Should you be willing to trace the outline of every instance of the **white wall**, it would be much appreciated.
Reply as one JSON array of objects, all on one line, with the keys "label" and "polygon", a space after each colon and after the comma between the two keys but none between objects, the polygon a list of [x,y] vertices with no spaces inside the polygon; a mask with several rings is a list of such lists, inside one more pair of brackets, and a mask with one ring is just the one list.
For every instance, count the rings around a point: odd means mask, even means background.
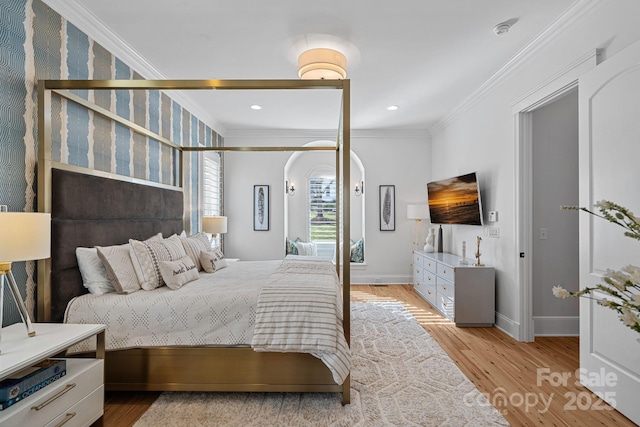
[{"label": "white wall", "polygon": [[[431,176],[430,143],[427,133],[412,131],[352,131],[351,148],[363,163],[365,170],[365,246],[366,265],[352,268],[352,283],[410,283],[412,279],[410,266],[414,223],[406,218],[406,204],[426,203],[426,183]],[[284,167],[291,153],[287,152],[247,153],[225,153],[225,213],[228,217],[228,231],[225,237],[225,251],[227,256],[250,260],[278,259],[284,257],[284,197],[291,197],[284,194]],[[319,132],[315,135],[305,136],[289,131],[273,131],[269,132],[225,135],[225,146],[298,146],[328,138]],[[271,231],[252,231],[252,189],[255,184],[271,184]],[[378,194],[379,185],[394,184],[396,191],[396,232],[379,231]]]},{"label": "white wall", "polygon": [[[499,85],[493,88],[450,120],[446,126],[432,137],[432,151],[433,179],[443,178],[474,170],[478,172],[483,197],[484,211],[495,210],[499,211],[499,222],[493,224],[500,229],[500,237],[496,239],[483,237],[483,262],[496,267],[497,300],[496,307],[498,314],[517,325],[520,319],[516,271],[520,248],[516,248],[515,223],[516,217],[515,170],[515,122],[511,106],[525,95],[567,67],[578,58],[597,48],[602,50],[601,60],[605,60],[640,38],[640,26],[636,24],[640,15],[640,2],[633,0],[609,0],[602,2],[591,12],[574,23],[528,61],[515,70]],[[459,241],[473,241],[479,232],[478,227],[447,227],[445,231],[445,248],[457,248],[451,252],[459,253]]]}]

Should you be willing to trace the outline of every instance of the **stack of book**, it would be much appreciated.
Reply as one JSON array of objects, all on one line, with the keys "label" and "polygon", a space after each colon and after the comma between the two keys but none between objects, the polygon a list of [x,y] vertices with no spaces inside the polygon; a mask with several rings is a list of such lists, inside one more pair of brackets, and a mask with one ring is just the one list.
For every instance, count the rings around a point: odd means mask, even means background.
[{"label": "stack of book", "polygon": [[66,374],[66,361],[63,359],[47,359],[32,366],[19,371],[8,377],[0,381],[0,410],[3,410],[50,384]]}]

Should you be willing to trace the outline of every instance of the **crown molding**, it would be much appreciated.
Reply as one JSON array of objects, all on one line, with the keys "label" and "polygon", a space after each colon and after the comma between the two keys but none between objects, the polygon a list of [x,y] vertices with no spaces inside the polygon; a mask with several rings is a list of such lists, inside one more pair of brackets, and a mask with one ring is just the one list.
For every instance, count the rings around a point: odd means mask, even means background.
[{"label": "crown molding", "polygon": [[435,135],[442,131],[463,114],[485,97],[489,93],[506,80],[519,67],[529,61],[544,48],[556,40],[596,10],[606,0],[577,0],[530,42],[518,52],[484,83],[444,118],[429,129],[431,136]]},{"label": "crown molding", "polygon": [[[332,141],[336,140],[337,130],[316,130],[294,129],[239,129],[235,130],[231,129],[224,135],[227,141],[232,138],[240,138],[281,139],[294,138],[298,139],[303,138],[318,140],[324,139]],[[351,129],[350,135],[352,140],[362,138],[371,139],[375,138],[394,139],[430,139],[429,131],[422,129]]]},{"label": "crown molding", "polygon": [[[80,0],[41,0],[48,6],[91,38],[146,79],[156,79],[163,80],[168,78],[163,74],[108,26],[88,10]],[[226,130],[210,113],[194,103],[184,91],[171,91],[170,97],[177,102],[184,108],[204,122],[220,135],[225,135]]]}]

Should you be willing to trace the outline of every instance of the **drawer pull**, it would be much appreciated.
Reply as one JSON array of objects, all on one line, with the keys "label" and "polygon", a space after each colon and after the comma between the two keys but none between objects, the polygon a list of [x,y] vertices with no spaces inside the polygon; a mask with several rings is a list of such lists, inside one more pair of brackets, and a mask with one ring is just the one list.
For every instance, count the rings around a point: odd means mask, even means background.
[{"label": "drawer pull", "polygon": [[430,295],[431,295],[431,291],[429,290],[426,292]]},{"label": "drawer pull", "polygon": [[67,413],[64,419],[59,423],[54,426],[56,427],[61,427],[73,418],[76,414],[76,412],[71,412],[73,413]]},{"label": "drawer pull", "polygon": [[[30,408],[33,410],[39,411],[40,410],[69,391],[75,387],[76,387],[76,383],[70,383],[72,384],[67,384],[64,389],[59,392],[44,402],[37,406],[34,406]],[[61,425],[63,424],[58,424]]]},{"label": "drawer pull", "polygon": [[443,290],[446,291],[447,290],[446,286],[443,286]]}]

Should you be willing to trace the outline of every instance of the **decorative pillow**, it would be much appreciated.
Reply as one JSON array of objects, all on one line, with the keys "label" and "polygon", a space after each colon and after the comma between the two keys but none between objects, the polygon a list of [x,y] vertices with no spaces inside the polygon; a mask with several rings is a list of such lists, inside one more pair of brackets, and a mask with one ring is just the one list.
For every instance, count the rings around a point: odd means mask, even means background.
[{"label": "decorative pillow", "polygon": [[205,272],[212,273],[220,269],[227,267],[227,261],[221,255],[221,251],[217,250],[212,250],[214,251],[201,252],[199,257],[203,268]]},{"label": "decorative pillow", "polygon": [[177,261],[159,261],[159,267],[163,280],[170,289],[177,290],[187,283],[199,278],[198,269],[196,265],[189,256],[186,256]]},{"label": "decorative pillow", "polygon": [[[134,292],[140,289],[140,283],[133,265],[130,253],[130,244],[119,245],[104,247],[97,246],[96,249],[99,257],[102,261],[110,281],[118,293],[127,294]],[[162,241],[162,234],[158,233],[144,242]]]},{"label": "decorative pillow", "polygon": [[159,241],[146,242],[129,239],[131,260],[141,288],[145,290],[152,290],[158,288],[164,284],[162,276],[159,267],[159,261],[176,261],[187,256],[179,237],[175,235]]},{"label": "decorative pillow", "polygon": [[110,281],[105,267],[99,256],[96,248],[77,247],[76,254],[78,264],[83,281],[83,285],[88,289],[91,294],[98,295],[102,295],[106,293],[115,292],[115,288]]},{"label": "decorative pillow", "polygon": [[356,263],[364,263],[364,243],[362,238],[351,245],[350,254],[350,261]]},{"label": "decorative pillow", "polygon": [[298,251],[297,248],[296,243],[292,241],[287,237],[286,238],[285,246],[286,250],[286,255],[292,254],[293,255],[298,255]]},{"label": "decorative pillow", "polygon": [[199,255],[201,251],[209,251],[212,249],[208,243],[208,237],[203,233],[198,233],[189,237],[180,237],[180,240],[187,255],[194,263],[198,267],[198,271],[203,270],[199,259]]},{"label": "decorative pillow", "polygon": [[305,242],[297,241],[296,244],[298,255],[309,256],[317,256],[317,246],[315,242]]}]

